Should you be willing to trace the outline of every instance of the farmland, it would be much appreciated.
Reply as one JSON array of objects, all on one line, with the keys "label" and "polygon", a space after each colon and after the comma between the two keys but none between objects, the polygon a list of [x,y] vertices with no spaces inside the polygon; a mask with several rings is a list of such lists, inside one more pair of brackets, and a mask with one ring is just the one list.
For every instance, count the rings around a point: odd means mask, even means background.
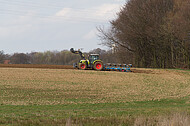
[{"label": "farmland", "polygon": [[125,125],[158,124],[167,124],[167,120],[163,121],[164,119],[173,120],[177,118],[181,119],[185,123],[189,122],[190,106],[190,71],[186,70],[177,70],[147,69],[137,69],[130,73],[109,71],[102,71],[100,72],[88,70],[84,71],[71,69],[51,69],[43,68],[45,69],[33,68],[12,68],[2,67],[0,73],[0,124],[9,125],[11,124],[16,125],[48,125],[70,125],[74,124],[83,125]]},{"label": "farmland", "polygon": [[33,68],[48,69],[73,69],[73,67],[69,65],[52,65],[38,64],[0,64],[0,68]]}]

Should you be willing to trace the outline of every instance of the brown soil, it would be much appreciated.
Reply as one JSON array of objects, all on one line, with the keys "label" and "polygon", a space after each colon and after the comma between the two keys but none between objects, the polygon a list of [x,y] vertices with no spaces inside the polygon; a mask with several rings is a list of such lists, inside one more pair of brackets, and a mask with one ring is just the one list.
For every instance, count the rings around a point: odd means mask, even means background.
[{"label": "brown soil", "polygon": [[132,68],[131,71],[134,73],[142,73],[149,74],[153,74],[155,73],[151,70],[146,70],[142,69],[144,70],[140,69],[136,69]]},{"label": "brown soil", "polygon": [[73,66],[71,65],[48,65],[34,64],[0,64],[0,67],[9,68],[35,68],[50,69],[73,69]]},{"label": "brown soil", "polygon": [[[45,65],[41,64],[0,64],[0,68],[4,68],[2,67],[7,68],[35,68],[50,69],[74,69],[72,65],[47,65],[43,64]],[[142,73],[149,74],[153,74],[155,73],[151,70],[140,69],[133,68],[130,70],[134,73]]]}]

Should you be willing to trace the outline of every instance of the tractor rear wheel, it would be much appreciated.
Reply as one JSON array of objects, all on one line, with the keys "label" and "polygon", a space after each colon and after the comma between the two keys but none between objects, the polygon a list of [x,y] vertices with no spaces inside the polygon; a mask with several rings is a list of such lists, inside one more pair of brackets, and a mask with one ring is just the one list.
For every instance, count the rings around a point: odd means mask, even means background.
[{"label": "tractor rear wheel", "polygon": [[79,69],[84,70],[87,68],[86,64],[84,63],[80,63],[79,68]]},{"label": "tractor rear wheel", "polygon": [[95,64],[94,62],[93,68],[98,71],[101,71],[103,68],[103,63],[101,62],[96,62]]}]

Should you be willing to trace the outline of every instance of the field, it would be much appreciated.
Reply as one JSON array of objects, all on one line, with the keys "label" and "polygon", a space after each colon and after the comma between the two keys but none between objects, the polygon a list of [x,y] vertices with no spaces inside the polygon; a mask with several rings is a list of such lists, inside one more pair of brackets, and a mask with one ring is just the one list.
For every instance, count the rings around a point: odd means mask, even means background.
[{"label": "field", "polygon": [[31,68],[6,68],[2,67],[0,71],[0,125],[68,125],[130,125],[171,125],[169,124],[190,125],[190,71],[186,70],[141,69],[137,69],[130,73],[109,71],[102,71],[100,72],[89,70],[84,71],[71,69],[39,69],[39,67]]}]

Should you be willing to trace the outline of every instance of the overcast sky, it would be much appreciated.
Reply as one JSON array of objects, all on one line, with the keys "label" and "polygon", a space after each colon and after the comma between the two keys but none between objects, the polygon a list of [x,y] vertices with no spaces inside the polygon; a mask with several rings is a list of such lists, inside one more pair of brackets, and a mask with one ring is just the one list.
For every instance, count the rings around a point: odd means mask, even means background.
[{"label": "overcast sky", "polygon": [[41,51],[41,52],[50,50],[51,51],[57,50],[59,51],[67,49],[68,50],[72,47],[77,49],[82,48],[85,52],[93,49],[98,48],[106,49],[107,48],[97,44],[102,43],[97,36],[97,32],[96,27],[101,26],[109,27],[109,21],[117,17],[116,13],[119,12],[120,8],[125,4],[126,0],[0,0],[0,49],[7,53],[11,54],[15,52],[28,52]]}]

